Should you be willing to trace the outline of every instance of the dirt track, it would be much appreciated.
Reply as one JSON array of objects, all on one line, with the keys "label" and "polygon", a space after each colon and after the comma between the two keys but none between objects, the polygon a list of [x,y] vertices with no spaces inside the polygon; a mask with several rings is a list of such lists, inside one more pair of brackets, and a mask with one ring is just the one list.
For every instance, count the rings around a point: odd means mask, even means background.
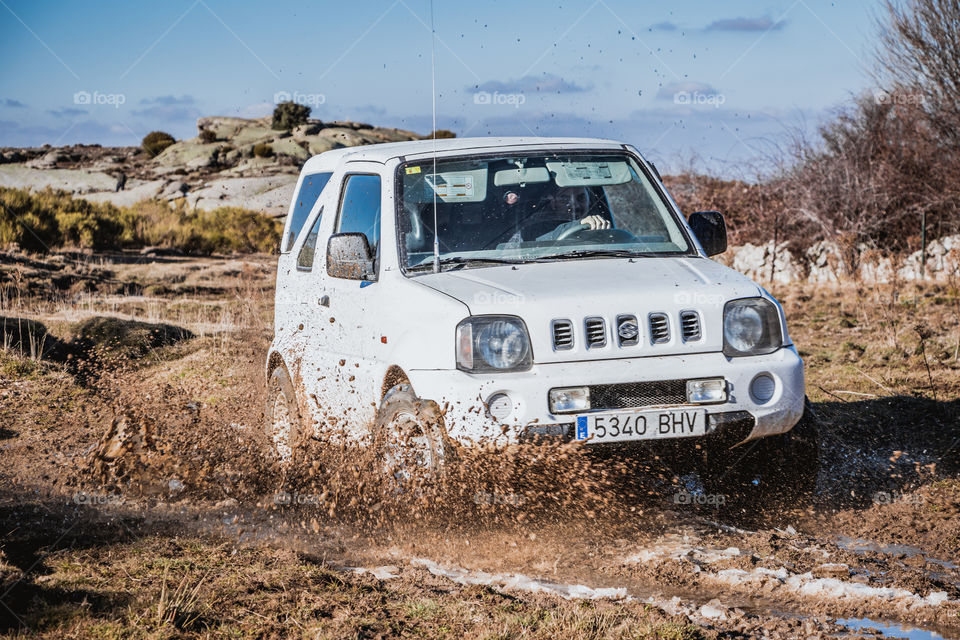
[{"label": "dirt track", "polygon": [[[799,637],[872,635],[855,621],[865,619],[960,636],[960,463],[960,377],[952,346],[958,335],[956,289],[781,291],[795,339],[808,363],[808,387],[826,434],[817,498],[811,505],[777,505],[763,512],[736,504],[702,504],[695,474],[654,466],[635,482],[640,498],[626,501],[614,489],[623,478],[574,452],[536,451],[533,461],[498,452],[466,456],[460,479],[433,500],[379,499],[364,453],[311,443],[296,468],[282,473],[272,462],[259,431],[262,396],[262,357],[269,337],[270,258],[241,261],[164,259],[154,264],[88,264],[82,271],[59,266],[65,290],[51,290],[45,264],[8,259],[0,267],[4,317],[28,316],[45,324],[62,355],[42,363],[5,351],[0,367],[0,482],[0,630],[91,636],[102,627],[146,635],[248,633],[347,637],[528,634],[534,637]],[[109,314],[185,326],[195,337],[131,352],[132,345],[82,345],[70,332],[84,316]],[[196,600],[181,603],[197,619],[158,615],[179,579],[198,586]],[[104,438],[112,422],[123,438]]]}]

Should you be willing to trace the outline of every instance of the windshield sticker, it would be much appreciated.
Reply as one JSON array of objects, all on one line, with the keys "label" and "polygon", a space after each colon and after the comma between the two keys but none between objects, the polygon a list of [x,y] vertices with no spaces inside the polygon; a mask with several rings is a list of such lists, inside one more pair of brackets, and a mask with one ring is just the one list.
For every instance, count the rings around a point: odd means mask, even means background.
[{"label": "windshield sticker", "polygon": [[459,198],[473,198],[475,193],[474,188],[474,178],[470,175],[440,175],[434,174],[426,176],[427,182],[437,195],[445,200]]},{"label": "windshield sticker", "polygon": [[418,174],[421,172],[421,167],[417,166],[406,167],[406,173],[407,175]]}]

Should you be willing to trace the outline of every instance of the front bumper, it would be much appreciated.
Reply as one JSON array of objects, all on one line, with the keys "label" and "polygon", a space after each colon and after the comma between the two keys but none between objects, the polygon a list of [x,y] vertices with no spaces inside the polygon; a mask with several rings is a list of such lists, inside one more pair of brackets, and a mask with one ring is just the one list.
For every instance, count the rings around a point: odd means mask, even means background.
[{"label": "front bumper", "polygon": [[[451,437],[465,444],[519,442],[532,426],[536,431],[549,430],[548,425],[566,425],[575,422],[575,415],[549,413],[548,394],[550,388],[699,378],[722,377],[727,381],[728,399],[725,403],[705,405],[709,416],[747,411],[753,418],[754,424],[746,439],[751,439],[787,432],[801,419],[805,395],[803,363],[793,346],[762,356],[729,358],[720,353],[713,353],[545,364],[536,365],[526,372],[498,374],[474,374],[456,370],[408,370],[407,374],[418,396],[437,401],[445,411],[446,428]],[[770,375],[776,383],[774,397],[762,404],[755,401],[749,391],[751,381],[761,372]],[[490,417],[486,402],[496,394],[505,394],[511,399],[512,411],[508,417],[498,420]]]}]

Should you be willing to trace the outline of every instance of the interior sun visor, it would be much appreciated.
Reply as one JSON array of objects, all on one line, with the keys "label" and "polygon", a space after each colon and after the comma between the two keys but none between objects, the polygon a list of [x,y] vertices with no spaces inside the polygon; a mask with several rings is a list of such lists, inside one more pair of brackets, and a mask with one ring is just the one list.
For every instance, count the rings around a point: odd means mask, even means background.
[{"label": "interior sun visor", "polygon": [[622,184],[630,182],[632,178],[630,169],[626,161],[585,161],[567,160],[569,161],[550,162],[546,163],[548,170],[555,175],[555,181],[558,187],[593,186]]}]

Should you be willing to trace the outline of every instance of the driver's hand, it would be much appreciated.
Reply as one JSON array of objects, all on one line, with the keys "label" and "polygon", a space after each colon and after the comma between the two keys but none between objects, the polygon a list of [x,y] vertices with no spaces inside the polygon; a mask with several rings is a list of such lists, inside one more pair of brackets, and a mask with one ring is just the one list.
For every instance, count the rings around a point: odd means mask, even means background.
[{"label": "driver's hand", "polygon": [[590,215],[580,220],[580,223],[585,227],[593,230],[610,229],[610,222],[606,219],[599,215]]}]

